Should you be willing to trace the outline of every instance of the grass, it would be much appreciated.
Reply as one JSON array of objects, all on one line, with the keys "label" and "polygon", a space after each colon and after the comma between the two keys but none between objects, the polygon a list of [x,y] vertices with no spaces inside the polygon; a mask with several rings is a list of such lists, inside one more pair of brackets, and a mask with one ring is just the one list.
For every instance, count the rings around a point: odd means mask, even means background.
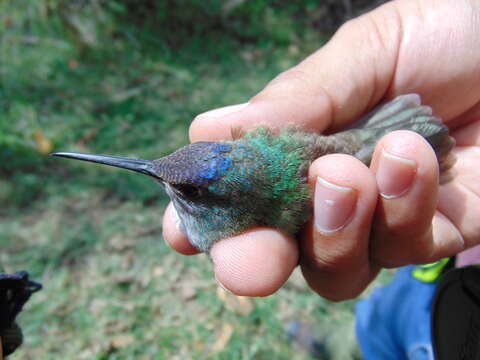
[{"label": "grass", "polygon": [[[129,1],[113,1],[107,5],[92,0],[73,2],[70,8],[61,1],[0,2],[0,159],[0,270],[12,272],[24,269],[44,285],[44,290],[34,295],[19,320],[25,334],[26,342],[11,358],[60,359],[309,359],[288,344],[284,329],[285,323],[292,318],[306,319],[319,325],[344,321],[351,316],[353,302],[332,304],[313,294],[297,272],[277,294],[267,298],[242,300],[223,293],[213,279],[211,265],[206,256],[183,257],[168,249],[161,237],[161,217],[167,198],[152,181],[140,176],[98,166],[48,157],[50,151],[77,151],[157,158],[187,143],[188,125],[196,114],[217,107],[246,101],[278,73],[293,65],[324,42],[325,37],[290,14],[302,10],[315,14],[314,2],[306,1],[305,9],[288,9],[283,12],[261,1],[242,5],[226,21],[215,12],[203,28],[193,27],[185,35],[185,26],[195,11],[166,19],[155,13],[160,29],[147,22],[141,27],[138,22],[149,13],[148,0],[132,14],[138,18],[128,19],[133,7]],[[219,11],[221,2],[211,1],[210,8]],[[201,6],[201,2],[191,1],[183,6]]]}]

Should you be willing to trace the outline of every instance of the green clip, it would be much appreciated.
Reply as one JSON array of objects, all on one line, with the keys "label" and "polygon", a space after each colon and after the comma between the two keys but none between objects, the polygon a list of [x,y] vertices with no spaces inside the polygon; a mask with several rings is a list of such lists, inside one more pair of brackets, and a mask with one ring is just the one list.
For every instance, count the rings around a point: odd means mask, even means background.
[{"label": "green clip", "polygon": [[449,262],[451,258],[444,258],[440,260],[432,263],[417,266],[412,272],[412,276],[418,280],[425,282],[432,282],[436,281],[441,274],[445,267]]}]

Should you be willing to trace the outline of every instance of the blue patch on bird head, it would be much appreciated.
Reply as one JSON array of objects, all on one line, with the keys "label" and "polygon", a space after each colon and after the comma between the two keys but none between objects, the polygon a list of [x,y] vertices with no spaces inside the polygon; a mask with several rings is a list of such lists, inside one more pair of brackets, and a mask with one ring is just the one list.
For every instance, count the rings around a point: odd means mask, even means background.
[{"label": "blue patch on bird head", "polygon": [[207,163],[208,167],[204,168],[199,171],[198,175],[200,182],[196,185],[200,185],[206,183],[212,180],[217,180],[223,176],[231,166],[232,162],[232,159],[228,157],[215,157]]},{"label": "blue patch on bird head", "polygon": [[198,142],[186,146],[163,158],[156,160],[156,168],[159,175],[165,181],[171,184],[179,184],[204,185],[221,178],[229,170],[232,165],[232,160],[229,153],[232,151],[232,147],[229,143],[211,142]]}]

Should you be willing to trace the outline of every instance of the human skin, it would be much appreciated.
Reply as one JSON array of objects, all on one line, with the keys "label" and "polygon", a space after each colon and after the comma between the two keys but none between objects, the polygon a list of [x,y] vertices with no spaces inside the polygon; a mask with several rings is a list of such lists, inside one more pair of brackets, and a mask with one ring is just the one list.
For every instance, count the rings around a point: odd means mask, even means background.
[{"label": "human skin", "polygon": [[[271,228],[254,228],[241,235],[219,241],[210,250],[216,278],[226,288],[241,296],[265,296],[273,293],[281,287],[299,263],[305,279],[314,291],[331,300],[342,300],[358,296],[376,276],[381,268],[431,262],[455,254],[480,243],[480,105],[480,0],[398,0],[386,4],[343,25],[328,43],[296,66],[280,74],[247,103],[209,111],[196,117],[190,128],[190,141],[230,139],[232,126],[247,130],[263,124],[278,129],[294,123],[316,132],[328,133],[342,130],[378,103],[406,93],[417,93],[449,127],[457,143],[453,151],[457,158],[454,179],[445,185],[438,186],[438,165],[433,151],[422,137],[410,131],[397,131],[384,136],[377,145],[370,168],[351,156],[338,154],[324,156],[313,162],[309,170],[309,183],[314,191],[314,218],[307,223],[299,241]],[[196,254],[195,250],[176,225],[174,210],[170,203],[164,217],[164,237],[173,249],[184,254]]]}]

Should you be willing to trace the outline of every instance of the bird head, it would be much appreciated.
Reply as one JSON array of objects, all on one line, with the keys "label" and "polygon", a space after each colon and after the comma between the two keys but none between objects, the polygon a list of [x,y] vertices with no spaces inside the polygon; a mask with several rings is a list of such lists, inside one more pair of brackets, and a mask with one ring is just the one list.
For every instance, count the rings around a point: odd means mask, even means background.
[{"label": "bird head", "polygon": [[97,163],[126,169],[148,175],[158,181],[165,189],[172,201],[181,221],[181,228],[187,235],[191,244],[201,251],[208,251],[213,243],[218,239],[235,234],[246,228],[255,224],[248,208],[254,201],[248,178],[253,175],[246,171],[243,164],[232,156],[233,144],[226,142],[197,142],[186,146],[165,157],[155,160],[147,160],[104,155],[63,152],[54,153],[51,155]]}]

